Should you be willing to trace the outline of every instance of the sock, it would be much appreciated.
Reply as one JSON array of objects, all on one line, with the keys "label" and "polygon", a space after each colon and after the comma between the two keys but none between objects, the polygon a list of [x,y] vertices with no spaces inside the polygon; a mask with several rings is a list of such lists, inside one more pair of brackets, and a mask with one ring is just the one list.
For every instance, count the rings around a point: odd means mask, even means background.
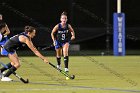
[{"label": "sock", "polygon": [[7,63],[9,64],[6,64],[8,68],[3,67],[0,69],[1,71],[1,73],[6,70],[12,67],[11,63]]},{"label": "sock", "polygon": [[18,69],[16,67],[12,66],[7,72],[4,77],[9,77],[12,73],[16,71]]},{"label": "sock", "polygon": [[57,62],[60,67],[61,61],[61,57],[57,57]]},{"label": "sock", "polygon": [[65,68],[68,68],[68,60],[69,62],[68,56],[65,56],[64,58],[64,62]]}]

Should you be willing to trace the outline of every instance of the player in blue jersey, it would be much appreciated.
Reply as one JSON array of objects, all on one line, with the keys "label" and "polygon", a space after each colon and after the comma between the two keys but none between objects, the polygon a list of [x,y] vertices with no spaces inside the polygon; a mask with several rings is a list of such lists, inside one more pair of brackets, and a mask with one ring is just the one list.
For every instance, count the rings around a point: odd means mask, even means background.
[{"label": "player in blue jersey", "polygon": [[[3,55],[4,52],[5,52],[2,47],[3,47],[3,45],[5,44],[6,41],[8,40],[8,38],[7,35],[9,35],[10,34],[10,31],[7,25],[3,20],[2,15],[0,14],[0,24],[2,28],[5,29],[0,31],[0,49],[1,49],[1,55]],[[2,25],[6,27],[2,27]],[[6,26],[5,26],[6,25]]]},{"label": "player in blue jersey", "polygon": [[[9,81],[13,80],[8,77],[21,66],[20,65],[20,64],[18,56],[16,52],[17,48],[19,48],[23,46],[23,44],[25,44],[33,51],[35,55],[42,59],[45,63],[48,63],[48,59],[43,56],[36,48],[33,44],[31,39],[34,38],[34,37],[36,33],[36,29],[34,27],[30,26],[25,26],[25,32],[22,33],[14,36],[12,37],[8,40],[6,42],[3,47],[4,47],[5,51],[8,51],[3,55],[8,55],[9,58],[11,62],[7,65],[9,70],[7,72],[4,76],[5,77],[2,77],[1,81]],[[8,69],[4,67],[0,69],[1,71],[2,72]]]},{"label": "player in blue jersey", "polygon": [[66,12],[63,12],[61,15],[60,20],[61,22],[56,25],[53,29],[51,35],[53,41],[54,47],[55,45],[56,54],[57,64],[57,68],[61,69],[60,64],[61,66],[61,60],[62,53],[63,51],[64,60],[65,70],[66,72],[70,71],[68,69],[69,55],[68,57],[69,44],[70,39],[69,41],[68,39],[68,33],[70,30],[71,34],[71,40],[74,40],[75,38],[75,33],[71,25],[67,23],[67,16]]}]

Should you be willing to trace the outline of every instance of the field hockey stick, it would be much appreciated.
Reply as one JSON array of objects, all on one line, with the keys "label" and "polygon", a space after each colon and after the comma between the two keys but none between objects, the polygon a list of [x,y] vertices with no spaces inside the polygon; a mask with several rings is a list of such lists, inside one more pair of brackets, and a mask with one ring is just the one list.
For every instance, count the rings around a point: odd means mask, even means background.
[{"label": "field hockey stick", "polygon": [[[55,50],[55,47],[52,43],[51,45],[43,47],[44,48],[40,48],[38,49],[45,50]],[[71,43],[71,40],[67,41],[70,43]]]},{"label": "field hockey stick", "polygon": [[55,46],[53,45],[49,45],[51,46],[47,46],[40,49],[42,50],[55,50]]},{"label": "field hockey stick", "polygon": [[24,80],[26,79],[24,79],[15,72],[13,72],[14,75],[24,83],[29,83],[29,79]]},{"label": "field hockey stick", "polygon": [[75,77],[75,75],[70,75],[66,72],[58,68],[53,64],[49,62],[49,64],[61,73],[67,77],[71,79],[74,79]]},{"label": "field hockey stick", "polygon": [[[27,80],[24,79],[15,72],[13,72],[14,75],[24,83],[29,83],[29,82],[28,78]],[[3,67],[4,67],[8,69],[8,66],[1,62],[0,63]],[[9,70],[10,70],[10,69],[9,68]]]}]

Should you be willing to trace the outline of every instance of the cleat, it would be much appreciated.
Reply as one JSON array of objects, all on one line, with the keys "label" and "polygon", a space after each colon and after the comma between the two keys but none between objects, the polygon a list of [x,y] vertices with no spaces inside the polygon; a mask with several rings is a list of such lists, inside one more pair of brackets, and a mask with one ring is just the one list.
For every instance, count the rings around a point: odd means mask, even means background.
[{"label": "cleat", "polygon": [[69,72],[68,68],[63,69],[66,70],[64,71],[68,73]]},{"label": "cleat", "polygon": [[60,65],[57,65],[57,68],[60,69],[61,69]]},{"label": "cleat", "polygon": [[14,81],[10,78],[8,77],[2,77],[1,81],[6,81],[6,82],[10,81]]}]

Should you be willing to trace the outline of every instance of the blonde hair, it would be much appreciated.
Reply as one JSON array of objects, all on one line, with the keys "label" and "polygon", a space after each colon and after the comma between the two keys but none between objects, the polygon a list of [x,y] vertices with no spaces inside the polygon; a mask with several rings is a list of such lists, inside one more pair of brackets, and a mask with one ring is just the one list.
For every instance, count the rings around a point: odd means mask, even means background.
[{"label": "blonde hair", "polygon": [[65,11],[61,13],[61,16],[65,15],[66,17],[67,15],[67,11],[66,13]]}]

